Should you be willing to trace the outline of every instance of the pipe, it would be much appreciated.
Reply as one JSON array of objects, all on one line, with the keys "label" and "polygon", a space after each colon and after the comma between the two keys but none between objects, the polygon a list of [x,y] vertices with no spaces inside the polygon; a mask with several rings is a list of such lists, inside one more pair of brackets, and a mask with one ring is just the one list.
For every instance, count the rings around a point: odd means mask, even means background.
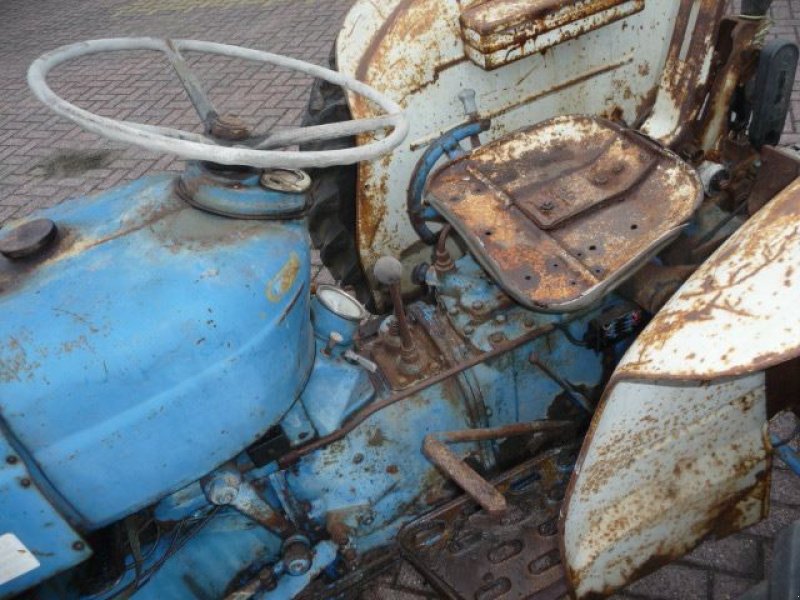
[{"label": "pipe", "polygon": [[430,213],[422,203],[425,185],[431,172],[442,156],[446,153],[450,160],[454,160],[464,155],[463,149],[459,146],[459,142],[485,131],[490,127],[490,123],[487,119],[460,125],[446,132],[429,146],[416,165],[412,176],[407,195],[407,211],[412,225],[419,236],[426,244],[433,245],[437,240],[437,236],[424,222],[436,214]]}]

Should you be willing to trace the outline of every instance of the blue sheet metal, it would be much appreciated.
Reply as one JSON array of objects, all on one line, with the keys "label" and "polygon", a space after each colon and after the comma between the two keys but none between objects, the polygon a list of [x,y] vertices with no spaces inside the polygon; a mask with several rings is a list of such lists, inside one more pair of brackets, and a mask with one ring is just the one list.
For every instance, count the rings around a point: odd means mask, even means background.
[{"label": "blue sheet metal", "polygon": [[144,179],[93,198],[71,201],[43,213],[60,227],[61,238],[55,251],[42,260],[21,264],[0,257],[0,312],[15,316],[0,322],[0,410],[8,427],[30,453],[45,476],[81,517],[83,527],[93,528],[112,522],[194,481],[244,449],[280,419],[301,392],[313,362],[313,337],[309,319],[310,242],[303,221],[242,221],[215,216],[190,207],[173,193],[173,179],[164,176]]},{"label": "blue sheet metal", "polygon": [[[7,598],[49,578],[58,573],[83,561],[91,555],[91,551],[86,543],[54,508],[36,484],[20,453],[15,450],[0,428],[0,536],[12,534],[34,555],[40,565],[32,570],[14,577],[0,585],[0,598]],[[9,569],[9,565],[0,565],[0,572]]]}]

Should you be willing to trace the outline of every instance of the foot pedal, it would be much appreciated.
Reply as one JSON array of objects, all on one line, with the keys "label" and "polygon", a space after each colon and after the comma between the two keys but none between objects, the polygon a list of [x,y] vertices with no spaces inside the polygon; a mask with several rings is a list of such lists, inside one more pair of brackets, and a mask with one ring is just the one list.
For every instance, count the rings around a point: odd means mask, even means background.
[{"label": "foot pedal", "polygon": [[404,555],[440,593],[453,600],[492,600],[499,597],[505,600],[559,600],[567,596],[567,586],[558,545],[558,515],[577,453],[577,448],[569,447],[550,451],[509,471],[493,483],[507,500],[508,510],[500,516],[489,516],[469,497],[463,496],[408,524],[399,532],[398,541]]}]

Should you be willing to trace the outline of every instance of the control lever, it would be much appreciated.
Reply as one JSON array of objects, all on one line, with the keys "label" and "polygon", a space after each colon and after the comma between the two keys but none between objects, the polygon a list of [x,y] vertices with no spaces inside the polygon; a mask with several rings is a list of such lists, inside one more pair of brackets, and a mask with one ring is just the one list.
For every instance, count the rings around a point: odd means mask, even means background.
[{"label": "control lever", "polygon": [[378,259],[374,268],[374,274],[379,283],[388,287],[393,305],[394,325],[401,341],[401,356],[405,364],[414,363],[418,358],[411,335],[402,299],[400,283],[403,269],[400,261],[393,257],[385,256]]}]

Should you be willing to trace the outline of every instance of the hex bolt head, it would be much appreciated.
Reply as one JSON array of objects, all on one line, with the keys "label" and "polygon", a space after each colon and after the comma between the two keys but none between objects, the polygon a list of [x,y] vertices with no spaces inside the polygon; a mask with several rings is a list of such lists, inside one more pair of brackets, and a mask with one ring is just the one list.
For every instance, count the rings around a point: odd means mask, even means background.
[{"label": "hex bolt head", "polygon": [[304,574],[310,569],[313,558],[309,542],[302,536],[291,536],[285,543],[283,547],[282,559],[287,572],[290,576],[299,576]]}]

